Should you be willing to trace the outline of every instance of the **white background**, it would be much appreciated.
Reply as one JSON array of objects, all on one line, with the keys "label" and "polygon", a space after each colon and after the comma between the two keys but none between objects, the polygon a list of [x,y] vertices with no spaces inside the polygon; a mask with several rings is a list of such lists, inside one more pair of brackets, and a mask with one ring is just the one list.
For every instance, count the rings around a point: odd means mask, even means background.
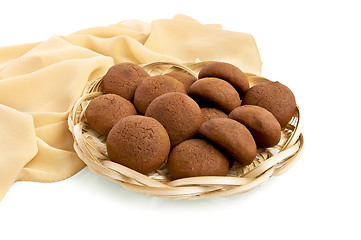
[{"label": "white background", "polygon": [[262,76],[285,83],[294,93],[305,119],[304,133],[305,141],[305,150],[299,161],[285,174],[272,178],[263,186],[242,195],[221,199],[168,201],[130,192],[118,185],[95,175],[86,168],[70,179],[56,183],[16,182],[0,204],[0,239],[172,239],[361,239],[361,203],[360,110],[361,16],[357,1],[253,1],[131,1],[34,1],[14,1],[1,3],[0,22],[0,46],[10,45],[45,40],[53,34],[65,35],[84,28],[111,24],[128,19],[138,19],[148,22],[154,19],[173,17],[176,13],[183,13],[203,23],[218,23],[228,30],[251,33],[257,42],[263,63]]}]

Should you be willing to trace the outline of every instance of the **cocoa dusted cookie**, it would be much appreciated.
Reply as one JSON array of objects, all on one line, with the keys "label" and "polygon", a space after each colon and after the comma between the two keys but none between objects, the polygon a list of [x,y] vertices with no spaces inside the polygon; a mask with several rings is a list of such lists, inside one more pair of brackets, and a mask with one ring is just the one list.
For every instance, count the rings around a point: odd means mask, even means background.
[{"label": "cocoa dusted cookie", "polygon": [[246,126],[251,133],[258,147],[271,147],[276,145],[280,141],[281,135],[281,127],[279,123],[275,117],[269,111],[264,108],[254,105],[245,105],[235,109],[230,113],[229,118],[233,119],[241,123]]},{"label": "cocoa dusted cookie", "polygon": [[183,70],[175,70],[166,74],[165,75],[172,77],[183,83],[187,91],[190,87],[197,79],[196,77],[189,73]]},{"label": "cocoa dusted cookie", "polygon": [[232,119],[226,118],[215,118],[203,123],[199,129],[199,133],[223,149],[237,160],[244,165],[248,165],[252,163],[256,155],[257,151],[256,144],[251,134],[247,128],[242,124]]},{"label": "cocoa dusted cookie", "polygon": [[171,152],[168,159],[167,163],[167,167],[170,175],[173,179],[177,179],[181,178],[203,176],[226,176],[228,172],[229,168],[229,162],[226,156],[222,154],[219,150],[210,143],[205,140],[199,139],[192,139],[181,143],[174,148]]},{"label": "cocoa dusted cookie", "polygon": [[197,103],[193,99],[186,95],[182,93],[174,92],[166,93],[160,96],[153,100],[147,109],[145,114],[146,116],[155,118],[157,120],[164,126],[168,133],[171,142],[171,146],[173,147],[186,140],[190,139],[196,135],[203,120],[202,112]]},{"label": "cocoa dusted cookie", "polygon": [[106,144],[107,149],[110,160],[130,168],[141,173],[146,174],[155,170],[161,166],[167,159],[170,149],[170,141],[167,133],[163,126],[156,120],[152,118],[138,115],[134,116],[129,116],[122,119],[114,126],[107,137]]},{"label": "cocoa dusted cookie", "polygon": [[155,75],[157,76],[152,76],[145,79],[140,83],[135,92],[134,99],[134,103],[139,113],[144,115],[148,106],[154,99],[163,94],[169,92],[178,92],[182,93],[187,94],[185,86],[180,82],[172,77],[164,75]]},{"label": "cocoa dusted cookie", "polygon": [[268,82],[266,83],[261,83],[254,86],[249,89],[243,98],[242,105],[256,105],[264,108],[271,112],[276,118],[283,128],[291,119],[296,109],[296,101],[294,96],[291,90],[286,86],[278,82]]},{"label": "cocoa dusted cookie", "polygon": [[216,118],[228,118],[228,115],[226,114],[222,111],[218,109],[214,108],[201,108],[202,113],[203,117],[203,121],[205,122],[211,119]]},{"label": "cocoa dusted cookie", "polygon": [[133,63],[126,62],[124,63],[120,63],[115,65],[110,68],[106,74],[102,79],[103,91],[106,93],[113,93],[122,96],[128,100],[132,100],[136,89],[138,85],[144,78],[149,77],[149,74],[139,66]]},{"label": "cocoa dusted cookie", "polygon": [[198,77],[200,79],[206,77],[215,77],[220,78],[228,82],[233,85],[235,89],[239,92],[240,95],[243,95],[249,88],[249,84],[247,76],[238,68],[235,66],[229,63],[223,62],[211,62],[213,63],[206,64],[200,71]]},{"label": "cocoa dusted cookie", "polygon": [[219,108],[228,113],[232,111],[235,108],[241,105],[240,97],[238,93],[230,83],[218,78],[209,77],[203,78],[198,80],[192,84],[189,90],[189,94],[197,100],[199,99],[203,102],[210,102]]},{"label": "cocoa dusted cookie", "polygon": [[85,112],[85,116],[90,127],[99,133],[103,135],[107,135],[111,129],[118,121],[124,117],[131,115],[136,115],[137,111],[131,102],[120,96],[115,94],[107,94],[96,97],[89,104]]}]

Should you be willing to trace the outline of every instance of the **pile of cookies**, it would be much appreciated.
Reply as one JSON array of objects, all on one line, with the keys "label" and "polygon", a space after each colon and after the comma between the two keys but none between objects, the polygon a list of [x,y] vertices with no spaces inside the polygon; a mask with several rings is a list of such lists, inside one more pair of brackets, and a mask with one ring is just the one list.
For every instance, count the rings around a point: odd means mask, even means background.
[{"label": "pile of cookies", "polygon": [[205,65],[200,71],[197,78],[185,71],[180,69],[161,75],[150,76],[143,68],[132,63],[120,63],[111,67],[102,79],[101,87],[104,94],[91,100],[85,111],[86,120],[90,127],[102,135],[106,136],[106,145],[109,159],[144,174],[151,173],[166,163],[170,178],[175,179],[200,176],[227,176],[231,164],[236,160],[243,165],[250,165],[256,157],[257,149],[275,146],[280,141],[282,128],[290,121],[296,109],[295,97],[289,88],[278,82],[267,81],[250,87],[249,81],[250,77],[233,65],[223,62],[212,62]]}]

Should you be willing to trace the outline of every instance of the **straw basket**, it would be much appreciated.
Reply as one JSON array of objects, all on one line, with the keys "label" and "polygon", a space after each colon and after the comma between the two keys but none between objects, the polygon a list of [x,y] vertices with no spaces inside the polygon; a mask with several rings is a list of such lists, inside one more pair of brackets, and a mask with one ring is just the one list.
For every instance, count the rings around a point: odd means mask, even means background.
[{"label": "straw basket", "polygon": [[[270,177],[280,175],[289,169],[297,160],[300,156],[303,148],[303,137],[301,133],[302,127],[302,117],[298,106],[293,117],[286,127],[282,129],[282,138],[276,147],[259,149],[256,157],[252,164],[247,166],[243,166],[237,162],[231,168],[228,175],[223,177],[213,176],[185,178],[172,181],[168,175],[167,169],[165,164],[155,171],[147,175],[144,175],[126,167],[109,160],[105,144],[105,137],[100,135],[89,127],[86,121],[84,114],[87,106],[92,99],[103,94],[101,91],[101,79],[97,79],[87,85],[83,92],[82,97],[76,102],[68,119],[69,128],[73,135],[74,139],[74,148],[78,155],[91,171],[98,175],[106,177],[110,180],[118,183],[128,190],[157,197],[169,199],[191,199],[224,197],[243,193],[262,185],[267,182]],[[185,64],[179,64],[163,62],[140,65],[151,75],[163,74],[178,69],[184,70],[196,76],[202,66],[209,62],[204,62]],[[268,81],[262,78],[252,77],[250,83],[251,86],[256,84],[260,81]]]}]

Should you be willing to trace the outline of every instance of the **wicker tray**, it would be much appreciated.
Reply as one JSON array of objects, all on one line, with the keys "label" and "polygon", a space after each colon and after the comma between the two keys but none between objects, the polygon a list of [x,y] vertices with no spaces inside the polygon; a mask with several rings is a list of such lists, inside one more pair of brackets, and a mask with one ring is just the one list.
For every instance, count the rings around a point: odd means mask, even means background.
[{"label": "wicker tray", "polygon": [[[224,177],[197,177],[187,178],[171,181],[167,172],[166,165],[164,165],[154,172],[144,175],[126,167],[108,160],[105,142],[105,137],[100,135],[88,126],[84,114],[85,110],[90,100],[102,94],[101,89],[101,78],[88,84],[84,90],[82,96],[75,104],[68,118],[69,128],[73,135],[74,139],[74,149],[78,155],[91,171],[98,175],[106,177],[110,180],[118,183],[128,190],[166,199],[191,199],[224,197],[243,193],[262,185],[272,176],[280,175],[286,171],[297,161],[303,150],[302,121],[299,106],[293,117],[286,127],[282,129],[282,136],[278,145],[271,148],[258,149],[258,153],[255,159],[251,165],[245,167],[236,162],[230,170],[228,175]],[[179,64],[164,62],[156,62],[141,66],[151,75],[163,74],[178,68],[187,71],[196,76],[202,66],[209,62],[202,62],[186,64]],[[250,83],[251,87],[261,81],[268,81],[263,78],[252,77]]]}]

